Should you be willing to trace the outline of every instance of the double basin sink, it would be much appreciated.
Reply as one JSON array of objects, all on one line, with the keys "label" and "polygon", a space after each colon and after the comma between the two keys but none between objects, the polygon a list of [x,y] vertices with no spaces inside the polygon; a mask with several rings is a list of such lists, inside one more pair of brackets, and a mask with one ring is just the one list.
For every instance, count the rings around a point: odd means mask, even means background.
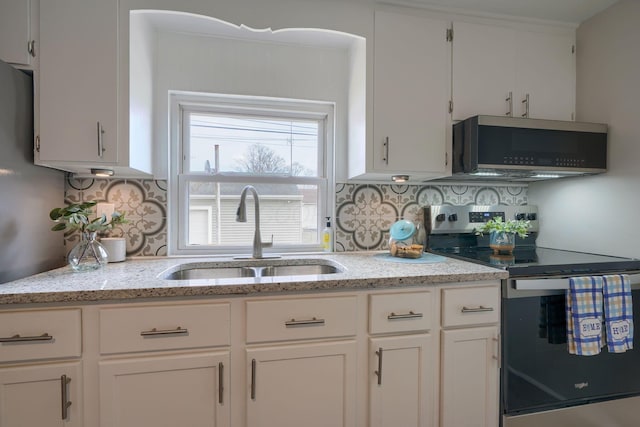
[{"label": "double basin sink", "polygon": [[317,259],[297,259],[293,260],[280,259],[256,260],[205,263],[188,263],[180,265],[162,273],[160,277],[166,280],[183,280],[212,279],[278,277],[320,275],[340,273],[344,270],[329,261]]}]

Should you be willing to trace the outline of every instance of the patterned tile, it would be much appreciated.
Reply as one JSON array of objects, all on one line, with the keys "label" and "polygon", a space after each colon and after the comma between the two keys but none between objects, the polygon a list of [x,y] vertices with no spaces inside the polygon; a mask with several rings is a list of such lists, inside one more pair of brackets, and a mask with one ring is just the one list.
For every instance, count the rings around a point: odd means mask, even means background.
[{"label": "patterned tile", "polygon": [[353,191],[350,196],[345,195],[340,197],[340,201],[337,205],[336,216],[336,224],[337,230],[336,239],[338,249],[351,250],[366,250],[379,247],[382,243],[384,236],[384,231],[389,229],[398,216],[397,209],[395,205],[385,200],[385,196],[379,187],[374,185],[358,185],[353,187]]},{"label": "patterned tile", "polygon": [[337,251],[382,250],[388,247],[389,227],[397,220],[404,219],[415,221],[422,221],[422,206],[447,204],[454,205],[469,205],[473,204],[486,205],[521,205],[527,203],[527,186],[437,185],[414,186],[404,185],[370,185],[338,184],[336,188],[336,229],[335,242]]},{"label": "patterned tile", "polygon": [[[84,178],[67,178],[65,189],[65,203],[76,203],[94,200],[100,202],[113,203],[117,211],[125,213],[128,223],[121,225],[114,232],[114,236],[125,236],[127,245],[127,256],[161,256],[167,254],[167,191],[166,181],[154,180],[98,179]],[[67,244],[74,245],[79,239],[78,232],[65,236]]]},{"label": "patterned tile", "polygon": [[[389,228],[398,219],[420,220],[423,206],[439,204],[461,205],[484,204],[522,205],[527,203],[527,186],[435,185],[414,186],[410,185],[361,184],[337,183],[335,191],[336,202],[335,235],[335,251],[382,250],[388,247]],[[65,202],[72,203],[93,200],[115,204],[116,210],[125,212],[129,222],[119,227],[115,234],[127,238],[127,256],[162,256],[167,254],[167,181],[76,178],[67,178],[65,190]],[[79,239],[77,232],[64,236],[68,247],[72,247]]]}]

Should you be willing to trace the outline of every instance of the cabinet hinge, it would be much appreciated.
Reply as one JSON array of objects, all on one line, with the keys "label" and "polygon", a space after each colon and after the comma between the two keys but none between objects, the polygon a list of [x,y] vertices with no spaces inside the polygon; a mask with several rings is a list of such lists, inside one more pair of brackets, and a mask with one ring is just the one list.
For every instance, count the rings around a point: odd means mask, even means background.
[{"label": "cabinet hinge", "polygon": [[449,101],[448,110],[450,114],[453,113],[453,101],[451,100]]},{"label": "cabinet hinge", "polygon": [[575,45],[572,45],[571,48],[571,53],[574,54],[575,54]]},{"label": "cabinet hinge", "polygon": [[446,30],[446,41],[451,42],[453,41],[454,31],[453,33],[453,28],[450,28]]},{"label": "cabinet hinge", "polygon": [[27,49],[29,54],[33,57],[37,56],[36,55],[35,48],[35,40],[30,40],[28,43],[28,47]]},{"label": "cabinet hinge", "polygon": [[35,148],[36,152],[40,153],[40,138],[38,134],[35,139]]}]

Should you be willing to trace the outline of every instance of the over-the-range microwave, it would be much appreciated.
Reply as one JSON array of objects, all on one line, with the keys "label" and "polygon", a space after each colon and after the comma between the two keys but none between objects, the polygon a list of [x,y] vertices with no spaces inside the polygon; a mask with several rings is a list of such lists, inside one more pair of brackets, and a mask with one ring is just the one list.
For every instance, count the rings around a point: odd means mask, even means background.
[{"label": "over-the-range microwave", "polygon": [[585,175],[601,173],[607,170],[607,124],[477,115],[469,118],[453,125],[453,149],[452,178],[505,179],[519,181],[531,181],[568,176]]}]

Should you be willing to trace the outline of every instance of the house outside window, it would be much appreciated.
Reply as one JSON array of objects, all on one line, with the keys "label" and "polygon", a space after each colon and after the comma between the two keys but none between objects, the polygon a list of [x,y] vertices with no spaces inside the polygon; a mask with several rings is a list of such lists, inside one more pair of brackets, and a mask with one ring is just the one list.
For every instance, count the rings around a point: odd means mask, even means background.
[{"label": "house outside window", "polygon": [[173,215],[170,224],[170,254],[250,254],[254,231],[254,202],[250,193],[247,198],[247,223],[235,221],[241,191],[247,185],[255,186],[260,198],[260,225],[263,242],[273,241],[273,252],[296,252],[321,250],[320,233],[324,225],[323,220],[333,208],[333,198],[328,189],[334,189],[332,164],[333,136],[333,105],[329,103],[270,98],[186,93],[171,93],[171,148],[170,209]]}]

